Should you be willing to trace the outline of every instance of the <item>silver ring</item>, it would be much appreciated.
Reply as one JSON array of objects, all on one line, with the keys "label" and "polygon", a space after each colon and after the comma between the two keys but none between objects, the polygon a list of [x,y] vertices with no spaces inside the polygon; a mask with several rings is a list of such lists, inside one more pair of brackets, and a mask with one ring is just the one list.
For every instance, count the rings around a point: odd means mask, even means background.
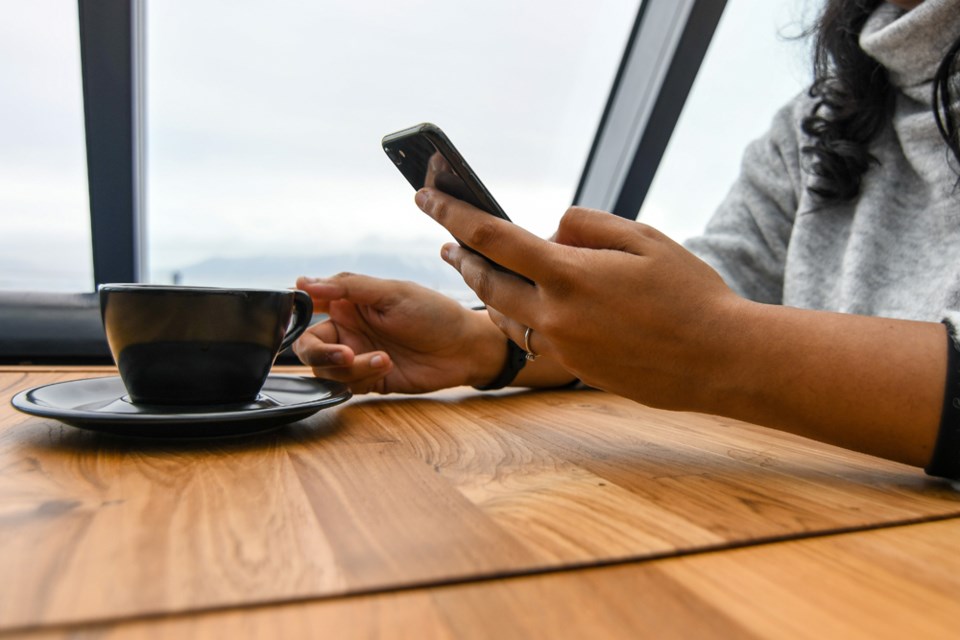
[{"label": "silver ring", "polygon": [[540,355],[533,351],[530,345],[530,338],[533,331],[532,327],[527,327],[524,336],[524,342],[526,354],[525,356],[526,360],[531,362],[537,359]]}]

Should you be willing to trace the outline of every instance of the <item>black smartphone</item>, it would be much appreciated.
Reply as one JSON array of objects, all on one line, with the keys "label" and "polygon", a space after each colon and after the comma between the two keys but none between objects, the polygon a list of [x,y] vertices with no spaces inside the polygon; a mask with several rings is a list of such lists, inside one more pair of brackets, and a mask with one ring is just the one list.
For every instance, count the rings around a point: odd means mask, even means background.
[{"label": "black smartphone", "polygon": [[509,218],[440,128],[432,123],[423,123],[385,136],[382,140],[383,149],[411,185],[417,190],[426,186],[437,188],[486,212],[509,221]]},{"label": "black smartphone", "polygon": [[[432,123],[423,123],[389,134],[382,139],[382,146],[387,155],[416,191],[425,186],[439,189],[488,213],[508,221],[510,219],[440,128]],[[513,272],[497,264],[484,256],[494,266],[509,273]],[[464,248],[471,249],[458,240]]]}]

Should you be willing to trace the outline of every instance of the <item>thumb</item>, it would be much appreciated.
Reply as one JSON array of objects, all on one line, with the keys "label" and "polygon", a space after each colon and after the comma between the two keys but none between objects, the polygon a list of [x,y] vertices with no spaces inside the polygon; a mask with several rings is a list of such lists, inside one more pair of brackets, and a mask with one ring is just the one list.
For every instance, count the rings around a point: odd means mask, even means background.
[{"label": "thumb", "polygon": [[655,229],[647,225],[623,218],[607,212],[580,207],[570,207],[561,219],[555,238],[556,243],[582,248],[619,250],[639,255],[645,254],[644,247],[652,240],[659,240],[665,236]]}]

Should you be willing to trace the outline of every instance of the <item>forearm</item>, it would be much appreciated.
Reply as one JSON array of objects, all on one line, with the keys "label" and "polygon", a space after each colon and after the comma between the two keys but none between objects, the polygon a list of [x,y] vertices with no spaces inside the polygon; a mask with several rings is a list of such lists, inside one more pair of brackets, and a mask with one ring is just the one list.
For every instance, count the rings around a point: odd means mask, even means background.
[{"label": "forearm", "polygon": [[946,369],[946,328],[941,324],[888,319],[806,310],[741,301],[731,305],[731,314],[717,327],[723,334],[712,337],[711,357],[698,399],[700,410],[739,418],[852,449],[919,466],[929,463],[939,426]]},{"label": "forearm", "polygon": [[[417,195],[418,206],[475,251],[450,243],[441,252],[486,304],[504,314],[498,326],[516,341],[532,326],[540,340],[540,352],[552,356],[584,383],[666,409],[700,411],[735,417],[924,467],[930,460],[939,427],[946,378],[946,332],[944,325],[810,311],[752,302],[736,295],[713,268],[655,229],[605,213],[574,207],[565,212],[553,241],[546,241],[505,221],[477,214],[471,206],[433,189],[423,189]],[[489,259],[522,276],[524,280],[492,268]]]}]

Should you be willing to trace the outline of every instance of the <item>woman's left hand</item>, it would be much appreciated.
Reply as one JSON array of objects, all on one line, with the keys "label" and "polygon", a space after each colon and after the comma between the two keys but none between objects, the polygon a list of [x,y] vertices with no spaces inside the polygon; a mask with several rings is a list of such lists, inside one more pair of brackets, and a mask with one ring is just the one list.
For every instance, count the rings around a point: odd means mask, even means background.
[{"label": "woman's left hand", "polygon": [[[711,267],[652,227],[603,212],[573,206],[564,214],[553,240],[543,240],[515,225],[485,213],[436,189],[421,189],[415,198],[419,207],[481,256],[451,243],[443,247],[442,254],[483,302],[502,331],[522,347],[527,326],[532,328],[530,348],[537,353],[550,356],[589,385],[623,395],[652,406],[675,409],[710,410],[710,391],[701,382],[722,374],[735,354],[725,353],[726,335],[738,329],[736,319],[743,299],[734,294]],[[481,255],[524,277],[530,282],[495,267]]]}]

